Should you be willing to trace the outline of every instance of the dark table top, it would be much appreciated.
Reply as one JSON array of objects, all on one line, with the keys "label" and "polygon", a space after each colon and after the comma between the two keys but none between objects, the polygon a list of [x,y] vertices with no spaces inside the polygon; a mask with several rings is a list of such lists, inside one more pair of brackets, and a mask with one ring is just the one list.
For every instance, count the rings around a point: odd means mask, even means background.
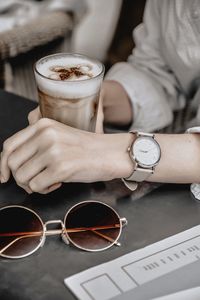
[{"label": "dark table top", "polygon": [[[26,206],[35,210],[41,217],[45,221],[52,219],[63,219],[66,211],[73,205],[78,202],[89,199],[104,201],[112,206],[119,212],[120,216],[128,218],[128,225],[123,231],[121,238],[121,247],[113,247],[108,250],[103,252],[91,253],[78,250],[71,246],[65,245],[58,236],[52,237],[47,237],[44,246],[31,256],[22,259],[12,260],[0,258],[0,300],[6,300],[10,299],[19,300],[39,299],[58,300],[70,300],[75,299],[71,293],[65,286],[63,282],[64,278],[101,263],[105,262],[179,232],[198,224],[200,219],[200,204],[194,200],[189,191],[189,186],[173,185],[164,185],[151,192],[139,199],[133,200],[134,196],[126,192],[123,185],[120,181],[116,181],[108,183],[82,184],[66,184],[60,189],[48,195],[42,195],[36,194],[28,195],[11,180],[8,183],[0,185],[0,207],[12,204],[17,204]],[[12,134],[27,125],[27,113],[34,108],[36,104],[30,101],[14,95],[0,91],[0,148],[5,139]]]}]

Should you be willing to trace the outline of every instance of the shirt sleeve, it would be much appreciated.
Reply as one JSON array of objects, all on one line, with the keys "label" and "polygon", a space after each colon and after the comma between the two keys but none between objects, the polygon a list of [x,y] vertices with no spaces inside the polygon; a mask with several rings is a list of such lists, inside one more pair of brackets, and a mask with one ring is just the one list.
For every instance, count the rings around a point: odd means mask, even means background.
[{"label": "shirt sleeve", "polygon": [[[191,192],[196,199],[200,201],[200,184],[198,183],[195,183],[191,184],[190,188]],[[185,132],[190,133],[200,133],[200,127],[193,127],[191,128],[190,128]]]},{"label": "shirt sleeve", "polygon": [[136,46],[133,51],[127,62],[122,63],[118,63],[111,68],[106,77],[109,80],[114,80],[120,83],[126,91],[132,103],[134,120],[132,128],[149,132],[160,129],[170,124],[173,118],[173,109],[181,109],[185,104],[185,100],[180,91],[179,85],[174,74],[165,63],[161,52],[161,37],[160,28],[161,22],[159,9],[162,1],[156,0],[149,0],[146,5],[144,15],[143,23],[137,27],[133,33],[134,40]]}]

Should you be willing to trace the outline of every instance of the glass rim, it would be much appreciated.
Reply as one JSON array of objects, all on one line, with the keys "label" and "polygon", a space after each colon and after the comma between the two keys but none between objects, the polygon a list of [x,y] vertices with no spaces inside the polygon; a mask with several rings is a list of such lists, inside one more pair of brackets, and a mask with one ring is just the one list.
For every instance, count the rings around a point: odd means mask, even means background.
[{"label": "glass rim", "polygon": [[121,236],[123,224],[122,226],[122,220],[119,215],[114,208],[113,208],[109,205],[100,201],[96,200],[85,200],[87,201],[82,201],[72,206],[66,213],[64,218],[63,223],[66,229],[65,223],[66,223],[67,216],[68,216],[72,209],[82,204],[87,203],[96,203],[107,207],[115,213],[119,220],[119,224],[120,224],[118,236],[116,238],[111,244],[111,242],[105,247],[97,249],[91,249],[84,247],[82,247],[73,241],[70,237],[67,231],[64,234],[71,243],[78,248],[89,252],[99,252],[107,249],[111,247],[115,244],[116,240],[117,242],[120,236]]},{"label": "glass rim", "polygon": [[[34,63],[33,68],[36,74],[37,74],[43,78],[49,80],[53,82],[56,82],[60,84],[78,83],[83,82],[90,81],[99,77],[103,76],[104,72],[105,72],[105,68],[104,64],[99,61],[100,60],[95,59],[83,54],[68,52],[61,52],[59,53],[51,54],[43,57],[38,60]],[[57,56],[72,56],[85,58],[100,66],[101,68],[101,72],[94,76],[94,77],[81,80],[69,80],[71,81],[63,80],[59,80],[47,77],[40,72],[38,71],[37,66],[42,60],[50,58]]]},{"label": "glass rim", "polygon": [[42,231],[43,231],[40,242],[38,244],[33,250],[23,255],[12,256],[8,255],[7,255],[0,253],[0,256],[7,258],[13,259],[22,258],[26,257],[32,254],[38,250],[40,248],[44,241],[45,237],[45,227],[44,223],[40,217],[36,212],[31,209],[24,206],[18,205],[8,205],[10,206],[5,206],[0,208],[0,212],[5,209],[14,208],[18,208],[23,209],[30,212],[36,216],[40,222],[42,226]]}]

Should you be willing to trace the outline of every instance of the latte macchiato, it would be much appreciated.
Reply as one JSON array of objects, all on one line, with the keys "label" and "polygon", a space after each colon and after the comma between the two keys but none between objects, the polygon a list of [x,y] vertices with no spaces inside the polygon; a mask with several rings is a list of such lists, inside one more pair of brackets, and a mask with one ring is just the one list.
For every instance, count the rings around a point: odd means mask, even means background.
[{"label": "latte macchiato", "polygon": [[42,116],[45,117],[54,119],[70,126],[89,131],[95,131],[98,109],[100,89],[104,73],[104,67],[100,62],[93,60],[81,55],[71,54],[65,54],[61,53],[61,54],[50,55],[39,60],[35,66],[35,74],[39,97],[40,108]]}]

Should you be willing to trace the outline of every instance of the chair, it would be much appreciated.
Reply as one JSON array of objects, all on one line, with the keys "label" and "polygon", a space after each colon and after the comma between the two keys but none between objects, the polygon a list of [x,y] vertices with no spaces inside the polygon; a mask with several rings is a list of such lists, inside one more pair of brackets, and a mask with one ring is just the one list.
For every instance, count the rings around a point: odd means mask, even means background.
[{"label": "chair", "polygon": [[[0,87],[25,97],[36,100],[37,96],[33,71],[33,65],[36,60],[47,54],[69,50],[70,41],[73,24],[73,16],[69,13],[59,12],[50,12],[32,21],[25,26],[20,26],[8,31],[0,33]],[[9,76],[9,64],[12,68],[12,77]],[[9,83],[9,79],[13,81]]]}]

